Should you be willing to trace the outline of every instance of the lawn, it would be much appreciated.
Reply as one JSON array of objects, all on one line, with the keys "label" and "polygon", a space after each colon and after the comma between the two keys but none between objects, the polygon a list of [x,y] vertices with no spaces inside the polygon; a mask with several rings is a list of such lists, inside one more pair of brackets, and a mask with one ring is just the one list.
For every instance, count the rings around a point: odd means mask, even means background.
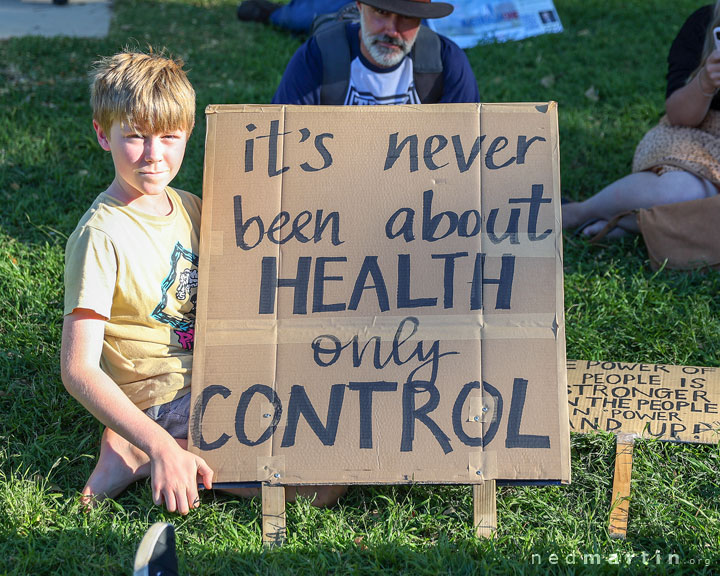
[{"label": "lawn", "polygon": [[[560,487],[503,487],[498,490],[498,531],[496,540],[480,541],[473,536],[471,489],[466,486],[353,487],[337,508],[317,511],[304,501],[288,506],[289,542],[281,549],[265,550],[261,544],[260,503],[205,494],[200,509],[183,518],[153,505],[148,482],[142,482],[91,512],[83,514],[76,496],[95,463],[101,427],[64,389],[60,379],[58,360],[62,320],[64,243],[80,216],[112,178],[112,162],[96,143],[90,120],[87,73],[93,60],[128,46],[163,46],[185,60],[198,96],[198,121],[176,186],[201,193],[205,122],[201,112],[210,103],[262,103],[270,100],[286,63],[302,39],[259,24],[237,22],[234,0],[116,0],[110,34],[106,40],[23,38],[0,42],[0,413],[0,574],[130,574],[135,547],[152,521],[171,520],[178,530],[178,554],[183,574],[521,574],[614,572],[643,573],[716,573],[720,568],[720,447],[642,441],[636,446],[628,540],[610,540],[607,531],[615,447],[613,435],[572,436],[572,485]],[[629,171],[634,145],[662,114],[667,50],[683,19],[703,3],[689,0],[555,0],[565,32],[511,43],[477,47],[467,51],[485,102],[558,101],[563,196],[581,200]],[[720,274],[652,273],[641,238],[596,246],[567,234],[564,245],[568,358],[717,366],[720,355]]]}]

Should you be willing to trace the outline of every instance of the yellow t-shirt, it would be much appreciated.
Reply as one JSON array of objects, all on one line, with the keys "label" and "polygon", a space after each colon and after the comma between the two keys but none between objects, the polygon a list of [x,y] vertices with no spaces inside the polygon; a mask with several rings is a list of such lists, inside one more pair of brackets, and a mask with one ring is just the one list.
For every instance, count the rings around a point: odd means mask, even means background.
[{"label": "yellow t-shirt", "polygon": [[173,208],[168,216],[157,216],[138,211],[102,192],[81,219],[66,245],[64,314],[69,314],[76,308],[90,309],[107,318],[100,366],[140,409],[168,402],[189,392],[190,386],[196,305],[198,253],[201,201],[197,196],[167,187],[167,192]]}]

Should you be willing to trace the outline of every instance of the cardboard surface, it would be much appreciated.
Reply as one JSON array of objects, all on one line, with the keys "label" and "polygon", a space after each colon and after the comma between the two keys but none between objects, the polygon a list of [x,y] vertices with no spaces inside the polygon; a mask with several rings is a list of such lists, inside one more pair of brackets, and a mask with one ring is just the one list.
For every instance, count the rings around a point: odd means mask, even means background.
[{"label": "cardboard surface", "polygon": [[582,360],[568,360],[568,388],[571,431],[585,433],[598,430],[619,433],[633,433],[646,438],[653,437],[668,441],[715,444],[720,440],[720,371],[716,368],[616,362],[594,362]]},{"label": "cardboard surface", "polygon": [[208,106],[190,446],[214,468],[217,482],[261,481],[279,484],[354,483],[476,483],[491,479],[570,481],[556,104],[391,106],[387,107]]}]

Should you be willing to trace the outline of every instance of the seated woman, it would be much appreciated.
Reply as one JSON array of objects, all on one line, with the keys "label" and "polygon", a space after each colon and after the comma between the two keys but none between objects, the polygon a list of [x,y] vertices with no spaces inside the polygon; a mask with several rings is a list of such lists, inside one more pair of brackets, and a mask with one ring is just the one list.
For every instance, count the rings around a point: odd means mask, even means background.
[{"label": "seated woman", "polygon": [[[591,237],[602,231],[614,216],[633,210],[709,197],[717,194],[720,186],[720,71],[720,50],[716,49],[712,30],[720,24],[720,0],[714,6],[708,5],[699,9],[688,18],[675,39],[669,51],[666,99],[666,113],[658,125],[647,133],[636,149],[631,174],[616,181],[585,201],[565,203],[562,208],[564,228],[577,228],[579,233]],[[634,213],[618,220],[617,226],[607,234],[608,239],[639,232]]]}]

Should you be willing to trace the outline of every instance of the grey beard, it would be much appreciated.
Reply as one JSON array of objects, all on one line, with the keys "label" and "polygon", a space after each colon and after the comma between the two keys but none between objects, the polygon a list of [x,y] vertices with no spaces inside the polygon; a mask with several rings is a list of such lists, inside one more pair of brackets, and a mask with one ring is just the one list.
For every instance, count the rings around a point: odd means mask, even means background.
[{"label": "grey beard", "polygon": [[[371,35],[367,34],[361,25],[362,35],[362,40],[366,48],[374,60],[383,67],[392,67],[400,63],[405,56],[411,51],[415,39],[410,42],[406,42],[401,39],[390,37],[386,35]],[[400,48],[400,52],[381,46],[376,42],[383,42],[391,44]]]}]

